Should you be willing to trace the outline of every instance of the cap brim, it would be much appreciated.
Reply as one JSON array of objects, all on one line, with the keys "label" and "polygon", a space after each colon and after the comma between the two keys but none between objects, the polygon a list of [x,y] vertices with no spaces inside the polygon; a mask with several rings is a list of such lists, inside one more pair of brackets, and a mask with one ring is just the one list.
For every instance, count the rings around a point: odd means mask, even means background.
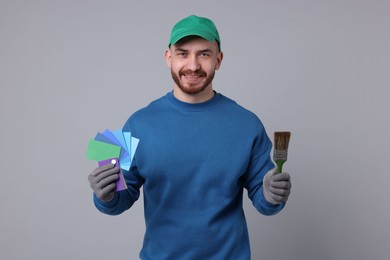
[{"label": "cap brim", "polygon": [[198,36],[203,38],[207,40],[212,42],[212,41],[216,40],[214,36],[208,33],[204,32],[199,32],[201,31],[195,32],[192,30],[189,32],[183,32],[179,34],[172,38],[171,43],[170,41],[171,46],[172,44],[174,45],[179,41],[184,38],[190,36]]}]

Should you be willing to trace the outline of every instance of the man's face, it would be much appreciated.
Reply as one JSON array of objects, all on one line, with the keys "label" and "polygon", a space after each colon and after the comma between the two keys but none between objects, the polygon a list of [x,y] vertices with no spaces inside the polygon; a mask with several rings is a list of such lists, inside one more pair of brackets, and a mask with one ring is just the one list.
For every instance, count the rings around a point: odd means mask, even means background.
[{"label": "man's face", "polygon": [[217,69],[219,69],[222,59],[222,53],[218,51],[218,46],[216,42],[211,42],[199,37],[190,37],[192,38],[182,40],[179,44],[173,45],[166,51],[165,56],[168,66],[171,70],[171,74],[177,88],[186,94],[191,95],[196,95],[208,88],[211,89],[211,84]]}]

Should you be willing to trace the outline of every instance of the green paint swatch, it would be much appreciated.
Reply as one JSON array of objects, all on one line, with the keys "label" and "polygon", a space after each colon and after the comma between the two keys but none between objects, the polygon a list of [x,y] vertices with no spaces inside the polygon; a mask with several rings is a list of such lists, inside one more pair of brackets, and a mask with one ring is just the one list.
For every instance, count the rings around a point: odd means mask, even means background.
[{"label": "green paint swatch", "polygon": [[99,161],[111,158],[119,158],[120,156],[121,147],[103,142],[98,141],[94,140],[90,140],[88,146],[87,154],[87,158],[91,160]]}]

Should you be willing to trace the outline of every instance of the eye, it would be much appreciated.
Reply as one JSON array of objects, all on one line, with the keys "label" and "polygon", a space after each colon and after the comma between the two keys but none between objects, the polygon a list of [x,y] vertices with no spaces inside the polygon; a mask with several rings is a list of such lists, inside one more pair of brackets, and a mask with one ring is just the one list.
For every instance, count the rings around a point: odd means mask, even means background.
[{"label": "eye", "polygon": [[179,52],[176,54],[180,57],[186,57],[187,55],[187,53],[185,52]]},{"label": "eye", "polygon": [[211,56],[210,52],[203,52],[199,54],[201,55],[199,56],[204,57],[210,57]]}]

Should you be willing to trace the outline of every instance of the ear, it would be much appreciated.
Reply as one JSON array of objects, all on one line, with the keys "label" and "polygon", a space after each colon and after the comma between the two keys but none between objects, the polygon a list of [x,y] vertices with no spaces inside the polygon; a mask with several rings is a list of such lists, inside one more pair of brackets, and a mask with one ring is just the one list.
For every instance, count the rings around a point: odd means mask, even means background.
[{"label": "ear", "polygon": [[165,52],[164,56],[168,67],[171,68],[171,53],[170,49],[167,49]]},{"label": "ear", "polygon": [[217,63],[215,69],[216,70],[218,70],[220,68],[223,58],[224,54],[223,56],[223,52],[219,52],[217,55]]}]

